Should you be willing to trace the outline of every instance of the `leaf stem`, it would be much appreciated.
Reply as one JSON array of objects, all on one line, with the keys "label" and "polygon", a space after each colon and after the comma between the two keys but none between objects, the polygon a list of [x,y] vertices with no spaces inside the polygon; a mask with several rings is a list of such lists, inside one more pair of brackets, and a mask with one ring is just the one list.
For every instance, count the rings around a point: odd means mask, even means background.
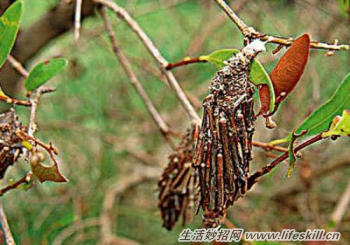
[{"label": "leaf stem", "polygon": [[[269,164],[265,166],[250,176],[248,180],[248,191],[257,181],[258,183],[259,178],[267,174],[268,173],[280,163],[286,159],[287,159],[289,155],[288,152],[286,152],[280,156],[273,161]],[[308,146],[317,142],[323,139],[324,139],[321,134],[319,134],[314,137],[310,139],[296,147],[295,146],[294,152],[296,153],[301,150]]]}]

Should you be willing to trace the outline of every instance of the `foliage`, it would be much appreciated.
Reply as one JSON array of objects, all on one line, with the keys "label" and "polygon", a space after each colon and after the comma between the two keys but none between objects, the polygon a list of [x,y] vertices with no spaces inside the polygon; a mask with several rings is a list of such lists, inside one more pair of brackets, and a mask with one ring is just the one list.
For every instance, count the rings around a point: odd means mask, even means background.
[{"label": "foliage", "polygon": [[58,73],[65,67],[66,67],[68,62],[66,59],[60,58],[56,58],[58,59],[53,59],[46,61],[43,62],[34,67],[30,72],[28,77],[25,82],[25,86],[28,91],[32,91],[32,90],[36,89],[44,84],[50,79]]},{"label": "foliage", "polygon": [[17,34],[19,26],[19,23],[22,15],[23,9],[23,5],[22,1],[17,1],[11,5],[1,17],[0,20],[0,67],[3,65],[14,44]]}]

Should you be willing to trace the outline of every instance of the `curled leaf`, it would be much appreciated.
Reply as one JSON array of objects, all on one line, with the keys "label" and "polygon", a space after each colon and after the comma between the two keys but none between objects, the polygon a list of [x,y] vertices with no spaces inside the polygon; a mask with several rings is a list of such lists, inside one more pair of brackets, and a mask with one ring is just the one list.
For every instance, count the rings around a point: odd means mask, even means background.
[{"label": "curled leaf", "polygon": [[11,5],[1,17],[0,20],[0,67],[3,65],[14,44],[17,34],[19,26],[20,19],[22,15],[23,9],[23,2],[21,1],[17,1]]},{"label": "curled leaf", "polygon": [[296,39],[286,52],[279,62],[270,74],[270,77],[273,83],[276,100],[276,108],[286,97],[294,88],[300,79],[302,75],[306,65],[308,59],[310,43],[310,37],[308,34],[304,34]]},{"label": "curled leaf", "polygon": [[328,131],[322,133],[322,137],[339,136],[350,136],[350,110],[343,110],[342,116],[336,116],[333,120]]},{"label": "curled leaf", "polygon": [[46,166],[41,163],[44,159],[44,158],[43,154],[39,152],[35,153],[34,153],[30,160],[30,163],[31,169],[34,175],[38,178],[40,182],[48,181],[57,182],[66,182],[68,181],[62,174],[59,170],[57,165],[55,164],[51,166]]}]

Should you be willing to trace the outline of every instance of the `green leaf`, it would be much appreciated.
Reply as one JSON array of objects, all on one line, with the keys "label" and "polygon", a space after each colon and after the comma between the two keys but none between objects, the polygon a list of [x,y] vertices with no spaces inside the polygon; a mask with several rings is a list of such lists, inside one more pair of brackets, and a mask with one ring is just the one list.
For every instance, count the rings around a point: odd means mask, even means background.
[{"label": "green leaf", "polygon": [[256,59],[254,59],[250,66],[250,81],[256,85],[262,84],[266,84],[268,86],[270,98],[270,103],[269,108],[270,112],[274,111],[275,103],[275,97],[273,85],[271,80],[270,77],[261,63]]},{"label": "green leaf", "polygon": [[3,65],[14,44],[17,34],[19,27],[20,18],[21,18],[23,10],[23,5],[22,1],[17,1],[11,5],[0,18],[0,67]]},{"label": "green leaf", "polygon": [[348,110],[344,110],[342,116],[336,116],[333,121],[331,125],[329,130],[323,133],[322,132],[322,137],[339,136],[350,136],[350,111]]},{"label": "green leaf", "polygon": [[205,60],[211,63],[217,67],[219,69],[223,68],[225,65],[225,61],[232,57],[233,55],[238,53],[240,51],[236,49],[220,49],[222,50],[217,50],[213,52],[206,56],[200,56],[199,59],[201,60]]},{"label": "green leaf", "polygon": [[[262,84],[266,84],[268,86],[270,97],[270,103],[269,107],[270,111],[274,111],[275,101],[274,88],[269,76],[261,63],[256,59],[254,59],[250,66],[250,81],[256,85]],[[220,49],[222,50],[217,50],[213,52],[208,55],[202,56],[199,57],[200,60],[205,60],[211,63],[219,69],[223,68],[225,65],[225,61],[227,60],[240,51],[236,49]]]},{"label": "green leaf", "polygon": [[[340,85],[330,99],[313,112],[310,116],[305,119],[302,123],[295,131],[296,134],[300,134],[303,130],[309,130],[303,137],[315,135],[325,131],[329,129],[329,125],[336,116],[341,114],[345,110],[350,108],[350,73],[346,75],[346,76]],[[292,136],[290,134],[287,139],[291,140]]]},{"label": "green leaf", "polygon": [[54,59],[47,61],[45,61],[39,64],[30,72],[28,77],[26,81],[25,82],[25,86],[28,91],[31,91],[46,83],[46,82],[54,76],[66,66],[68,62],[66,59],[60,58],[56,58],[58,59]]}]

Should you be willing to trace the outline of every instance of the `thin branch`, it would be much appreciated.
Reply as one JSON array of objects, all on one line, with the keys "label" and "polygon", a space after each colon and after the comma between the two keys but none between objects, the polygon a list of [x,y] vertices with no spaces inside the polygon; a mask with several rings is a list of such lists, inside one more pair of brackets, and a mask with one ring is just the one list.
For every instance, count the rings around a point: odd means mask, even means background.
[{"label": "thin branch", "polygon": [[259,147],[262,148],[267,151],[274,150],[281,152],[288,152],[288,149],[284,147],[276,146],[268,145],[270,144],[262,142],[256,141],[252,141],[253,146]]},{"label": "thin branch", "polygon": [[[294,38],[287,38],[274,36],[261,33],[257,31],[252,27],[246,25],[242,19],[228,6],[224,0],[215,0],[216,2],[223,10],[239,29],[244,36],[248,38],[259,38],[260,40],[286,46],[290,46],[294,42]],[[338,50],[349,50],[350,46],[342,44],[331,44],[323,43],[316,41],[311,41],[310,46],[311,48],[337,51]]]},{"label": "thin branch", "polygon": [[339,200],[333,212],[331,217],[332,221],[334,221],[337,227],[338,227],[350,204],[350,180],[345,190]]},{"label": "thin branch", "polygon": [[74,30],[74,38],[75,42],[77,42],[79,38],[80,34],[81,22],[81,12],[83,0],[76,0],[75,5],[76,3],[75,13]]},{"label": "thin branch", "polygon": [[160,168],[149,167],[143,166],[136,166],[132,172],[131,171],[129,175],[125,175],[119,179],[106,191],[104,200],[102,206],[101,217],[100,215],[101,231],[100,229],[101,234],[102,244],[104,244],[113,239],[114,235],[113,234],[113,221],[114,221],[112,213],[116,197],[128,189],[144,181],[157,179],[161,170]]},{"label": "thin branch", "polygon": [[6,239],[6,244],[9,245],[15,245],[15,242],[10,229],[7,219],[6,215],[3,208],[2,201],[0,201],[0,221],[2,228],[3,231]]},{"label": "thin branch", "polygon": [[10,190],[15,189],[19,186],[24,183],[28,183],[27,184],[32,180],[31,176],[32,178],[32,174],[33,173],[29,172],[27,174],[20,179],[14,183],[10,185],[9,185],[4,188],[0,190],[0,196],[4,195],[4,194]]},{"label": "thin branch", "polygon": [[192,105],[171,71],[166,70],[166,66],[168,65],[168,61],[163,57],[152,41],[143,30],[139,25],[130,15],[126,10],[115,3],[109,0],[94,0],[94,1],[103,5],[113,10],[117,15],[120,18],[128,24],[131,29],[135,32],[146,48],[152,56],[157,62],[159,67],[164,74],[167,78],[170,85],[175,92],[182,105],[187,113],[191,120],[197,123],[200,123],[200,119]]},{"label": "thin branch", "polygon": [[48,152],[52,151],[55,155],[58,155],[58,149],[54,147],[51,143],[47,144],[44,143],[38,139],[34,138],[34,137],[29,135],[24,132],[19,130],[15,133],[23,140],[27,140],[32,141],[39,145],[43,148]]},{"label": "thin branch", "polygon": [[63,244],[65,240],[76,232],[80,230],[82,230],[86,228],[98,226],[100,225],[100,221],[98,218],[92,217],[94,218],[90,218],[83,220],[81,220],[77,221],[67,228],[63,229],[55,238],[55,240],[51,243],[54,245],[59,245]]},{"label": "thin branch", "polygon": [[[318,167],[314,169],[310,170],[312,171],[312,175],[308,178],[305,181],[310,184],[317,181],[318,180],[327,175],[329,175],[340,169],[344,170],[345,168],[350,167],[350,156],[349,154],[345,154],[333,162],[322,167]],[[295,196],[299,193],[305,191],[305,182],[300,182],[300,181],[289,185],[285,187],[283,190],[279,191],[271,196],[272,201],[273,200],[285,200],[289,196]]]},{"label": "thin branch", "polygon": [[29,121],[27,134],[32,137],[37,128],[35,121],[36,116],[37,108],[40,98],[40,97],[44,90],[43,88],[38,88],[35,94],[33,99],[30,100],[31,104],[30,118]]},{"label": "thin branch", "polygon": [[229,5],[228,6],[224,0],[215,0],[217,3],[224,11],[228,16],[236,25],[242,33],[243,35],[249,37],[253,35],[251,34],[258,34],[258,32],[252,27],[250,27],[244,23],[244,22],[233,10]]},{"label": "thin branch", "polygon": [[[248,180],[248,191],[257,181],[258,183],[259,178],[263,176],[268,173],[280,163],[289,157],[288,152],[286,152],[269,164],[265,166],[250,176]],[[296,153],[301,150],[308,146],[317,142],[323,139],[320,133],[314,137],[310,139],[296,147],[295,146],[294,152]]]},{"label": "thin branch", "polygon": [[175,147],[174,143],[173,143],[169,134],[170,131],[169,128],[162,118],[153,104],[150,99],[146,92],[143,88],[138,78],[132,69],[131,63],[120,48],[118,42],[115,37],[113,29],[107,15],[105,7],[101,7],[100,11],[103,18],[106,30],[107,31],[113,47],[113,50],[128,77],[130,82],[134,87],[137,92],[142,99],[152,117],[152,118],[160,130],[162,134],[172,147]]},{"label": "thin branch", "polygon": [[25,69],[21,63],[11,55],[8,55],[7,59],[12,66],[22,77],[27,78],[29,76],[29,72]]},{"label": "thin branch", "polygon": [[9,96],[0,95],[0,100],[7,103],[14,105],[29,106],[31,106],[31,102],[29,101],[22,100],[18,100],[13,98],[7,97]]},{"label": "thin branch", "polygon": [[185,58],[184,60],[174,63],[168,63],[168,65],[166,67],[167,70],[170,70],[177,67],[184,66],[189,64],[198,63],[205,63],[209,61],[201,59],[199,58],[201,57],[197,57],[193,58]]}]

